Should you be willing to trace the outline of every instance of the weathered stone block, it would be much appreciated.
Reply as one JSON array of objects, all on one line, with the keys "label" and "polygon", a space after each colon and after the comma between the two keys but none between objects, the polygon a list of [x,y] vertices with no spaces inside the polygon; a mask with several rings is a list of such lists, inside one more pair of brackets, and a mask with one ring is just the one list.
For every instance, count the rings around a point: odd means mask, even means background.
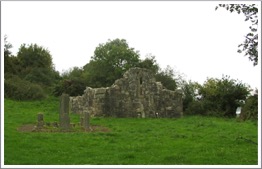
[{"label": "weathered stone block", "polygon": [[90,128],[90,115],[88,111],[86,109],[83,113],[83,126],[85,130],[89,130]]},{"label": "weathered stone block", "polygon": [[43,113],[38,113],[37,118],[38,122],[37,125],[37,129],[42,129],[44,125],[44,117]]},{"label": "weathered stone block", "polygon": [[70,125],[69,110],[69,95],[67,94],[62,94],[62,96],[60,98],[60,111],[59,115],[60,125],[61,130],[68,130],[70,129]]}]

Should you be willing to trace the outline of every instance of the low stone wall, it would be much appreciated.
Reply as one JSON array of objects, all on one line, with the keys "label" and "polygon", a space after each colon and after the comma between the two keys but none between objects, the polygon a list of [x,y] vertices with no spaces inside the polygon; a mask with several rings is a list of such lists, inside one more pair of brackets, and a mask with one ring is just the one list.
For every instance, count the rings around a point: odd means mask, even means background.
[{"label": "low stone wall", "polygon": [[114,84],[110,87],[104,88],[93,88],[87,87],[82,96],[72,97],[70,99],[71,109],[72,113],[77,113],[81,114],[85,109],[89,112],[91,116],[99,116],[122,117],[182,117],[182,93],[178,91],[173,91],[165,89],[161,83],[156,81],[151,71],[146,69],[138,68],[132,68],[126,72],[121,79],[116,80]]}]

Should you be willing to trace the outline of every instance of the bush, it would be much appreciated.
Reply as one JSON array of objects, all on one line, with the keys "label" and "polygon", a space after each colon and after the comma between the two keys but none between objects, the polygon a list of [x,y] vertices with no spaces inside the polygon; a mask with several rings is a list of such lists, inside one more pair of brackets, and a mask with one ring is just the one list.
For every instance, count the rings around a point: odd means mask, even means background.
[{"label": "bush", "polygon": [[242,110],[241,115],[240,113],[240,118],[244,120],[257,120],[258,118],[258,95],[253,95],[255,96],[250,96],[246,101],[246,102],[243,107]]},{"label": "bush", "polygon": [[[189,108],[191,103],[200,99],[197,98],[198,94],[196,92],[198,89],[199,91],[200,84],[199,84],[195,82],[190,81],[188,82],[184,81],[182,86],[183,96],[183,110],[184,112]],[[197,104],[196,102],[195,104]]]},{"label": "bush", "polygon": [[[202,85],[192,82],[186,83],[182,86],[183,94],[183,111],[187,114],[191,114],[189,115],[195,114],[208,116],[225,117],[235,117],[235,112],[237,107],[241,106],[241,101],[246,99],[250,91],[249,86],[237,80],[232,79],[228,76],[223,76],[222,79],[212,78],[208,78],[206,82]],[[255,114],[254,110],[253,112],[248,114]],[[246,109],[252,109],[251,107]]]},{"label": "bush", "polygon": [[86,90],[86,85],[84,81],[84,80],[77,78],[73,79],[65,79],[60,81],[53,89],[53,95],[56,96],[60,96],[62,93],[66,93],[70,95],[71,96],[76,96],[83,95],[85,88]]},{"label": "bush", "polygon": [[206,111],[202,102],[198,101],[194,101],[190,102],[190,103],[186,109],[184,113],[187,115],[205,115],[206,113]]},{"label": "bush", "polygon": [[240,106],[241,104],[241,100],[246,100],[247,97],[250,91],[249,86],[248,86],[237,80],[232,79],[231,80],[229,76],[224,76],[220,79],[208,78],[207,80],[200,89],[199,93],[202,97],[201,100],[205,106],[205,110],[209,112],[214,112],[212,113],[213,115],[216,111],[217,112],[216,116],[230,117],[234,117],[235,115],[236,108]]},{"label": "bush", "polygon": [[41,86],[37,85],[25,80],[23,80],[16,76],[12,76],[7,79],[5,79],[4,84],[4,97],[16,100],[36,100],[45,98],[46,96]]},{"label": "bush", "polygon": [[22,78],[33,83],[36,83],[42,86],[43,87],[47,86],[51,86],[58,80],[59,76],[59,74],[57,72],[48,70],[49,69],[43,68],[31,68],[27,74]]}]

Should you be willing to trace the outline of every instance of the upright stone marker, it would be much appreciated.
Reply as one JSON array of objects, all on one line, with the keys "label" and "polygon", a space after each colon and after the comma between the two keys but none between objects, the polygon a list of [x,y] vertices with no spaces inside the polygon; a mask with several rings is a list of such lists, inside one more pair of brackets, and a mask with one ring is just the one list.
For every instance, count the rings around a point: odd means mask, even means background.
[{"label": "upright stone marker", "polygon": [[237,107],[236,112],[236,116],[238,119],[241,113],[241,107]]},{"label": "upright stone marker", "polygon": [[60,100],[60,115],[59,113],[60,126],[61,130],[62,130],[66,131],[70,129],[70,125],[69,110],[69,95],[67,94],[62,94]]},{"label": "upright stone marker", "polygon": [[90,115],[88,111],[86,110],[84,110],[83,113],[83,126],[85,130],[89,130],[90,128]]},{"label": "upright stone marker", "polygon": [[39,129],[43,128],[44,124],[44,122],[43,113],[38,113],[37,118],[38,119],[37,128]]}]

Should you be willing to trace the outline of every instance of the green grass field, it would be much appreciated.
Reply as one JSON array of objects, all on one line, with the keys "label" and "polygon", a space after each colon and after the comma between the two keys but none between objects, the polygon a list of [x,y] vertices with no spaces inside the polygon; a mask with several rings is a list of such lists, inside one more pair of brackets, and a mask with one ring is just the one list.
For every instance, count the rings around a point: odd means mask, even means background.
[{"label": "green grass field", "polygon": [[[230,119],[194,116],[177,119],[142,119],[120,118],[91,118],[91,124],[103,126],[109,128],[111,132],[73,132],[67,133],[49,132],[20,132],[16,129],[25,124],[36,124],[37,112],[43,112],[45,121],[50,122],[58,121],[59,98],[50,98],[42,101],[21,102],[5,99],[4,108],[4,165],[83,165],[87,164],[94,165],[117,165],[121,164],[126,165],[258,165],[258,128],[256,123],[250,121],[244,122],[237,122],[236,119]],[[77,123],[80,116],[72,114],[71,121]]]}]

